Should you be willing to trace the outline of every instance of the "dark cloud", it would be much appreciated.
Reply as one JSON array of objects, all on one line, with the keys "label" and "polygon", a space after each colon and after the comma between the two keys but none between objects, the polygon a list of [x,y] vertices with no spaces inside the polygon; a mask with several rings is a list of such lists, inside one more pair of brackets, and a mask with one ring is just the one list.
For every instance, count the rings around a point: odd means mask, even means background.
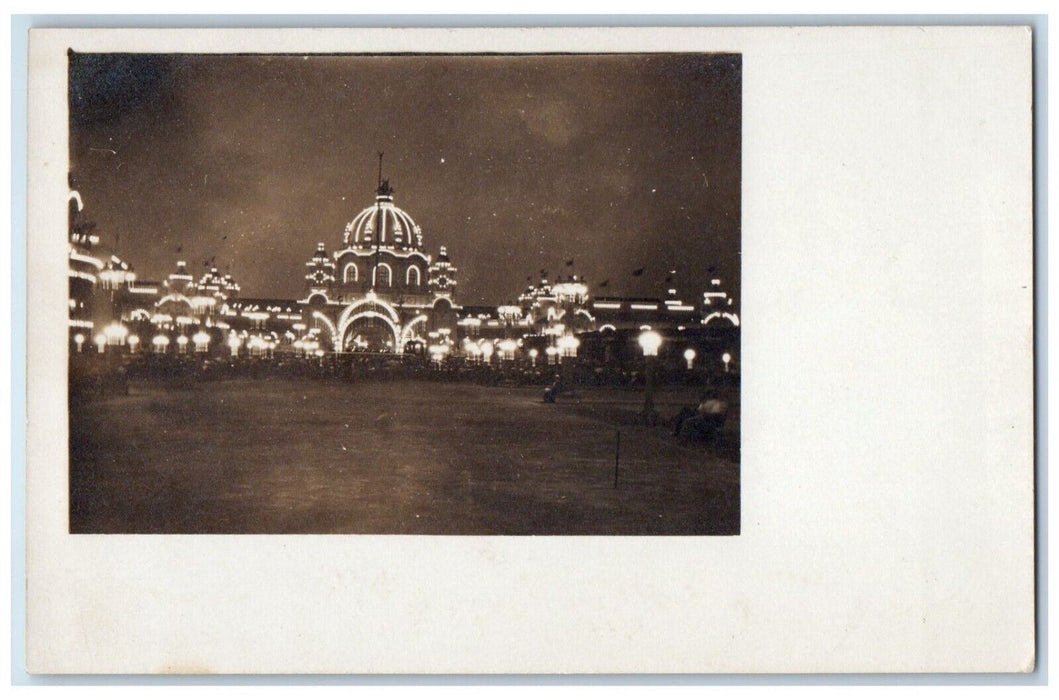
[{"label": "dark cloud", "polygon": [[[690,295],[704,286],[711,265],[738,290],[740,205],[741,67],[738,55],[487,56],[158,56],[73,54],[70,61],[71,157],[74,179],[101,234],[147,278],[162,278],[179,255],[191,261],[214,257],[229,264],[248,295],[291,296],[301,293],[303,265],[318,240],[335,249],[347,221],[373,201],[378,151],[385,151],[385,173],[397,190],[396,202],[421,224],[430,253],[446,244],[461,273],[461,299],[467,303],[495,303],[516,296],[526,276],[540,269],[566,273],[563,261],[576,259],[575,271],[597,281],[609,278],[608,294],[659,294],[667,269],[678,269],[676,281]],[[628,272],[646,266],[641,278]]]}]

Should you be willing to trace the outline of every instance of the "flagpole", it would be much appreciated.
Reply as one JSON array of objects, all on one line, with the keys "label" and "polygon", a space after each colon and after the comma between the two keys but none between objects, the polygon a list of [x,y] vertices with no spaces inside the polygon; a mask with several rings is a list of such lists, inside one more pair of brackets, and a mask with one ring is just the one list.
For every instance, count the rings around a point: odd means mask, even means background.
[{"label": "flagpole", "polygon": [[377,194],[375,232],[376,248],[371,283],[371,289],[374,293],[377,285],[377,273],[381,249],[382,209],[377,197],[381,194],[382,188],[382,164],[384,152],[378,152],[379,160],[378,171]]}]

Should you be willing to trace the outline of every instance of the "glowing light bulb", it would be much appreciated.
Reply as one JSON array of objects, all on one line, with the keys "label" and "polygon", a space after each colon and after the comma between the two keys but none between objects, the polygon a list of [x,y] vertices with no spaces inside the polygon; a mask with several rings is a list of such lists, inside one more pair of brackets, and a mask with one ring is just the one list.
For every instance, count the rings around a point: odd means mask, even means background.
[{"label": "glowing light bulb", "polygon": [[557,343],[559,349],[564,357],[575,357],[580,343],[579,339],[572,335],[565,335],[558,338]]},{"label": "glowing light bulb", "polygon": [[643,351],[644,357],[657,356],[660,347],[662,343],[662,337],[656,331],[650,330],[645,330],[639,336],[638,341]]},{"label": "glowing light bulb", "polygon": [[119,323],[115,322],[105,327],[103,333],[107,342],[112,345],[123,344],[128,333],[127,328]]}]

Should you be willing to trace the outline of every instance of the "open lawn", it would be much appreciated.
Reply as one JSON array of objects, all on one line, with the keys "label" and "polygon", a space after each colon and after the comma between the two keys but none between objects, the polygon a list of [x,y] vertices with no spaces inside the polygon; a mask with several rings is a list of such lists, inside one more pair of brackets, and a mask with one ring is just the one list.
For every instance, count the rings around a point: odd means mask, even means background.
[{"label": "open lawn", "polygon": [[[541,402],[541,388],[408,381],[347,383],[306,380],[234,380],[196,384],[180,389],[133,383],[129,395],[71,403],[70,531],[74,533],[331,533],[500,535],[737,534],[739,530],[738,416],[736,410],[719,445],[681,444],[671,436],[669,420],[685,404],[695,404],[697,389],[686,387],[660,390],[655,401],[664,423],[652,428],[635,424],[643,391],[584,387],[551,405]],[[616,433],[621,430],[618,487],[614,486]]]}]

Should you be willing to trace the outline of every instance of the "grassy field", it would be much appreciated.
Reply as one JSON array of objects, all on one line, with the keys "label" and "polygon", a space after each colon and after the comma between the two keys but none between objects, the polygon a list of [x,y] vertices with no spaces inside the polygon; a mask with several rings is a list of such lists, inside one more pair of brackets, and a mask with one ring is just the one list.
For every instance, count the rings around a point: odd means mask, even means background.
[{"label": "grassy field", "polygon": [[[336,383],[287,380],[238,380],[200,384],[181,389],[133,384],[130,394],[71,404],[70,531],[76,533],[329,533],[505,535],[738,534],[739,528],[738,413],[734,415],[721,445],[681,444],[671,436],[669,424],[648,427],[635,424],[643,393],[619,389],[582,389],[552,405],[541,402],[541,389],[419,382]],[[695,388],[660,390],[655,407],[667,421],[684,404],[696,402]],[[614,487],[616,432],[621,431],[618,488]]]}]

